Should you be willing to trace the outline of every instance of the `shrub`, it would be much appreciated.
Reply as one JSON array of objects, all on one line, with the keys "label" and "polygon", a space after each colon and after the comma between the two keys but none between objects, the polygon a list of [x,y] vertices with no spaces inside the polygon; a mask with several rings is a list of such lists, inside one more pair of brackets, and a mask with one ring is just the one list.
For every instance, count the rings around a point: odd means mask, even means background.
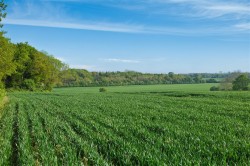
[{"label": "shrub", "polygon": [[101,88],[100,87],[99,92],[107,92],[107,89],[105,88]]},{"label": "shrub", "polygon": [[215,86],[212,86],[210,89],[210,91],[219,91],[219,87]]},{"label": "shrub", "polygon": [[23,83],[22,84],[22,88],[23,88],[30,91],[34,91],[36,89],[36,85],[33,79],[25,79]]},{"label": "shrub", "polygon": [[250,88],[249,87],[245,87],[241,90],[246,91],[250,90]]}]

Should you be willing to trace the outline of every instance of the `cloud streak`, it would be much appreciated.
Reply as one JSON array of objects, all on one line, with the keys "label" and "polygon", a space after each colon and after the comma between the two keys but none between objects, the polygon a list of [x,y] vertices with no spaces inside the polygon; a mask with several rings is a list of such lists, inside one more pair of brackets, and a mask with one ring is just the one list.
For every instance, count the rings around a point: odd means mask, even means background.
[{"label": "cloud streak", "polygon": [[124,63],[139,63],[141,62],[136,60],[122,59],[111,58],[109,59],[105,59],[103,60],[107,62],[111,62]]},{"label": "cloud streak", "polygon": [[[150,13],[164,13],[169,12],[169,8],[168,4],[173,4],[175,9],[177,10],[176,15],[183,14],[183,11],[179,12],[178,9],[182,9],[184,8],[188,9],[186,14],[190,16],[203,17],[211,18],[215,17],[219,17],[227,15],[250,16],[250,3],[246,1],[242,0],[233,0],[229,2],[221,0],[136,0],[138,1],[130,0],[46,0],[44,1],[57,2],[69,2],[86,3],[90,3],[101,4],[107,6],[115,7],[127,10],[144,10]],[[191,12],[196,14],[193,15],[187,14]],[[158,12],[153,11],[157,10]]]},{"label": "cloud streak", "polygon": [[147,34],[155,34],[184,36],[188,36],[213,35],[223,35],[233,33],[238,33],[241,31],[246,31],[249,29],[245,27],[249,24],[241,24],[234,26],[234,30],[227,28],[216,29],[212,28],[202,29],[195,28],[191,29],[178,28],[174,27],[153,27],[141,25],[120,24],[114,23],[103,23],[97,22],[75,23],[60,22],[52,21],[36,20],[16,19],[6,19],[2,22],[5,24],[10,25],[35,26],[36,27],[44,27],[59,28],[70,29],[87,30],[94,31],[115,32],[124,33]]},{"label": "cloud streak", "polygon": [[131,26],[123,24],[107,23],[98,23],[94,22],[88,23],[80,23],[82,24],[77,23],[57,22],[52,21],[36,20],[16,19],[7,19],[3,21],[4,24],[15,25],[37,26],[40,27],[49,27],[58,28],[75,29],[88,30],[101,31],[117,32],[132,33],[146,33],[146,30],[141,26]]},{"label": "cloud streak", "polygon": [[[182,15],[193,17],[213,18],[222,17],[227,17],[233,19],[239,19],[244,17],[250,16],[250,3],[245,1],[237,1],[239,0],[227,2],[229,1],[215,0],[147,0],[152,4],[160,4],[161,6],[159,10],[164,11],[164,10],[168,11],[168,9],[165,4],[172,4],[176,5],[176,9],[180,8],[181,9],[185,8],[184,15],[183,11],[174,13],[176,15]],[[233,14],[236,17],[232,17]],[[161,12],[159,13],[163,13],[165,12]],[[194,13],[192,14],[189,13]]]},{"label": "cloud streak", "polygon": [[242,30],[246,30],[250,31],[250,23],[243,23],[235,25],[235,27]]}]

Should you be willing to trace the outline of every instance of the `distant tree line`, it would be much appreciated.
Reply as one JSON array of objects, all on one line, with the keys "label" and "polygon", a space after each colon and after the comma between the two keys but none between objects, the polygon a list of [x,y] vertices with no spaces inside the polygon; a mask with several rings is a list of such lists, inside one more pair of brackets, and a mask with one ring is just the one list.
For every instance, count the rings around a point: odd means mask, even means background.
[{"label": "distant tree line", "polygon": [[116,72],[90,72],[86,70],[82,69],[67,69],[69,70],[64,70],[60,72],[59,76],[60,80],[56,85],[56,87],[74,87],[97,86],[109,86],[136,85],[140,85],[163,84],[183,84],[206,83],[216,83],[220,82],[219,80],[224,78],[228,74],[217,74],[205,73],[197,74],[199,73],[189,74],[174,74],[172,71],[167,74],[160,74],[142,73],[134,71]]}]

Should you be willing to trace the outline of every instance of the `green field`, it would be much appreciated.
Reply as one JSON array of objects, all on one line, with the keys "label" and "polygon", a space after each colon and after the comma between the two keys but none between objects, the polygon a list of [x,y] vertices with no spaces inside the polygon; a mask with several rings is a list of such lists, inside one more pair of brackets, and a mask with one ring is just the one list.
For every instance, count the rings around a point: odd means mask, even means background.
[{"label": "green field", "polygon": [[35,93],[21,92],[9,93],[9,104],[1,111],[0,128],[0,165],[153,165],[250,165],[250,92],[210,92],[209,89],[213,84],[189,85],[155,85],[141,86],[107,87],[107,93],[100,93],[98,87],[80,88],[68,88],[54,89],[52,93]]},{"label": "green field", "polygon": [[[219,84],[214,83],[212,84],[185,84],[179,85],[181,84],[163,85],[140,85],[120,86],[113,86],[107,87],[105,88],[109,91],[107,92],[120,92],[124,93],[129,92],[129,93],[134,92],[163,92],[176,91],[195,92],[208,92],[211,86],[217,85]],[[54,92],[65,93],[71,92],[69,93],[78,93],[76,92],[83,93],[98,93],[99,91],[99,87],[93,87],[81,88],[77,88],[73,87],[75,88],[62,88],[54,89],[53,93]]]}]

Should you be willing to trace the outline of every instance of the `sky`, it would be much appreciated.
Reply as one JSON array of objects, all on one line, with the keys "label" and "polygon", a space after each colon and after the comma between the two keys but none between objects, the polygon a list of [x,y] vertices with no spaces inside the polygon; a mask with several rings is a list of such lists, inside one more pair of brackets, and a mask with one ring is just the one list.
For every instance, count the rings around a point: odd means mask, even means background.
[{"label": "sky", "polygon": [[231,72],[235,71],[250,72],[250,0],[3,0],[7,5],[7,16],[3,22],[6,35],[13,43],[23,42],[27,42],[39,50],[47,52],[67,64],[72,68],[86,69],[90,71],[123,71],[130,70],[149,73],[166,73],[170,72],[179,73],[200,73]]}]

